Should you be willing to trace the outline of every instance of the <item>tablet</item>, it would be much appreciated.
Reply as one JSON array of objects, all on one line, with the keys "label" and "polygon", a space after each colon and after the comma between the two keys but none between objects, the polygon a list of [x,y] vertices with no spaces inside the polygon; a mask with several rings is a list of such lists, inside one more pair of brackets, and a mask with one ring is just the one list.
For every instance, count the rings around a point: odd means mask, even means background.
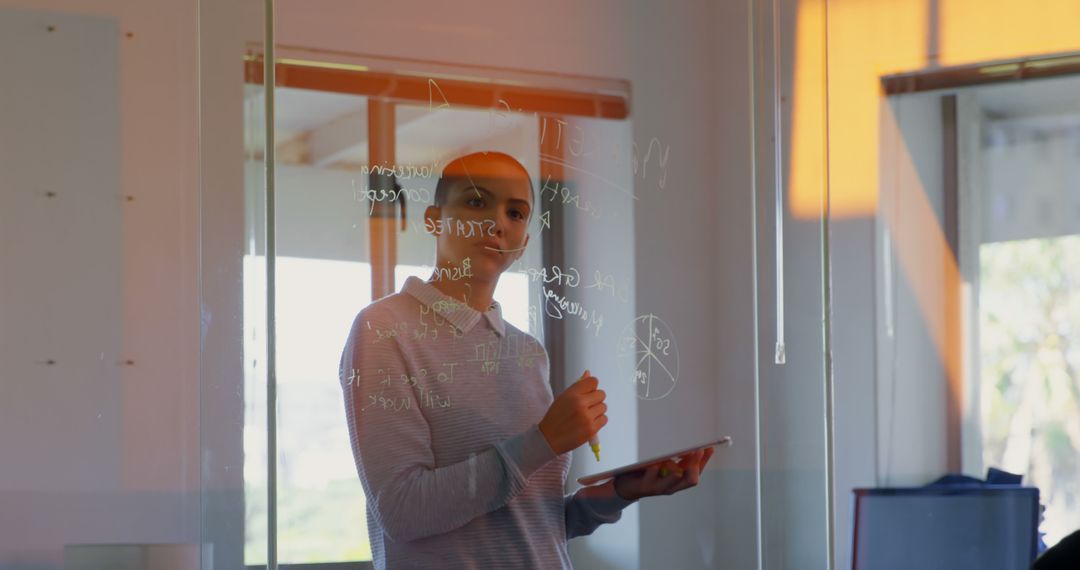
[{"label": "tablet", "polygon": [[728,446],[732,444],[732,438],[728,435],[717,440],[679,450],[611,470],[596,474],[577,478],[578,483],[582,485],[590,485],[602,482],[615,477],[620,474],[632,472],[640,470],[652,464],[682,456],[692,452],[714,446]]}]

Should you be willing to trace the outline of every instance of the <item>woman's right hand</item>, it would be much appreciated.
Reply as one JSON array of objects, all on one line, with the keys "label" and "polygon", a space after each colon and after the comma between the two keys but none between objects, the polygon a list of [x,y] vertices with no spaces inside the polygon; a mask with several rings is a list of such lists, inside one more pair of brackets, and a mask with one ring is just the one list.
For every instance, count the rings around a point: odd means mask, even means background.
[{"label": "woman's right hand", "polygon": [[591,376],[587,370],[580,379],[555,398],[539,425],[540,430],[555,453],[560,454],[573,450],[585,443],[607,423],[605,396],[604,390],[598,390],[598,379]]}]

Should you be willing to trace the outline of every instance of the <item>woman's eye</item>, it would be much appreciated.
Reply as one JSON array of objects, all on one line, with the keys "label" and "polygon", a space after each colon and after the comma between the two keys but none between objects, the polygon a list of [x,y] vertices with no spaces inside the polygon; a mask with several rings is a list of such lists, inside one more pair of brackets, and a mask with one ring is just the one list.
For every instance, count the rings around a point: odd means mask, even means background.
[{"label": "woman's eye", "polygon": [[467,205],[474,207],[481,207],[485,204],[482,198],[474,197],[467,200]]},{"label": "woman's eye", "polygon": [[510,213],[511,218],[516,219],[524,219],[524,214],[519,210],[511,210]]}]

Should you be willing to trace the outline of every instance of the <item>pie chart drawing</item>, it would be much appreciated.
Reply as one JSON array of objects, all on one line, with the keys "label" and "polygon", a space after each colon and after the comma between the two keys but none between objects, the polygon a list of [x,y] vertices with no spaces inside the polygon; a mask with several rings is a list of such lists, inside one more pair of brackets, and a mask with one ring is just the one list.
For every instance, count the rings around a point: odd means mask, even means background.
[{"label": "pie chart drawing", "polygon": [[635,384],[638,397],[644,400],[656,400],[667,396],[674,388],[679,378],[679,355],[677,345],[670,328],[662,319],[650,313],[638,317],[624,327],[618,340],[617,354],[620,371],[624,377]]}]

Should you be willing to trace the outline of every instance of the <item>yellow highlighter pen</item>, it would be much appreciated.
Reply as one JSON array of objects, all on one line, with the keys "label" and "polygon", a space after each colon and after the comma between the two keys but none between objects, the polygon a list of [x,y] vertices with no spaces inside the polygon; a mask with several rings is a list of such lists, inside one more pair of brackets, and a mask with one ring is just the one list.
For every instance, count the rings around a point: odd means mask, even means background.
[{"label": "yellow highlighter pen", "polygon": [[[589,439],[589,443],[590,447],[599,463],[600,459],[600,444],[598,436],[594,435]],[[583,379],[590,376],[590,373],[587,369],[583,374],[581,379]]]}]

